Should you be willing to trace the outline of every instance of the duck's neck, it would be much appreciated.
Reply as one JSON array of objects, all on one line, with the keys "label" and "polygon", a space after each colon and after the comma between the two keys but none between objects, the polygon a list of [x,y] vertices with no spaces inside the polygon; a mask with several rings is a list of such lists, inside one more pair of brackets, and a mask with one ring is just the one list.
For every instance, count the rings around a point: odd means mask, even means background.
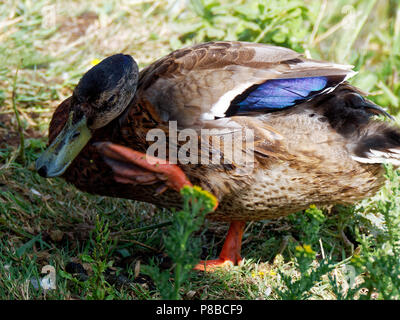
[{"label": "duck's neck", "polygon": [[161,121],[156,113],[152,111],[151,105],[147,102],[141,99],[140,100],[135,98],[123,113],[116,119],[112,129],[115,134],[114,136],[121,141],[113,141],[124,145],[128,145],[133,148],[137,148],[136,151],[144,151],[148,145],[148,141],[146,139],[147,132],[150,130],[160,126]]}]

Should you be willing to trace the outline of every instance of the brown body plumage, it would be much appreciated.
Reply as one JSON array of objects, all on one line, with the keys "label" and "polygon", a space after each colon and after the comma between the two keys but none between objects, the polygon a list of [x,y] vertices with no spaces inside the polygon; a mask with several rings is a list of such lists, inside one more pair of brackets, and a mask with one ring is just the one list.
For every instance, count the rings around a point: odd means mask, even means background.
[{"label": "brown body plumage", "polygon": [[[275,218],[301,210],[312,204],[325,205],[340,203],[349,204],[374,194],[384,183],[381,162],[367,155],[371,148],[385,153],[386,159],[396,161],[397,154],[389,151],[400,146],[398,130],[370,119],[373,114],[382,113],[366,100],[358,106],[352,99],[358,90],[343,82],[351,72],[349,67],[305,59],[299,54],[288,49],[257,44],[233,42],[219,42],[200,45],[174,52],[141,71],[135,96],[124,112],[105,126],[94,131],[91,139],[62,176],[82,190],[101,195],[125,198],[148,202],[165,207],[179,207],[181,202],[179,194],[171,189],[157,195],[156,189],[162,185],[162,181],[151,184],[128,184],[115,182],[112,170],[103,160],[93,142],[107,141],[126,146],[145,153],[150,143],[145,138],[149,129],[160,128],[167,132],[168,121],[177,121],[179,128],[238,128],[249,128],[255,131],[254,141],[255,153],[254,169],[234,164],[206,165],[179,165],[191,182],[213,193],[220,200],[217,211],[208,215],[210,219],[228,221],[240,220],[244,221]],[[259,112],[222,117],[222,102],[229,104],[251,87],[271,79],[305,77],[326,76],[332,81],[331,90],[289,108],[275,112]],[[73,101],[71,97],[63,102],[54,113],[49,132],[50,144],[59,133],[67,120]],[[375,144],[374,136],[384,136],[393,135],[385,139],[387,143]],[[362,145],[368,136],[371,140],[371,145]]]}]

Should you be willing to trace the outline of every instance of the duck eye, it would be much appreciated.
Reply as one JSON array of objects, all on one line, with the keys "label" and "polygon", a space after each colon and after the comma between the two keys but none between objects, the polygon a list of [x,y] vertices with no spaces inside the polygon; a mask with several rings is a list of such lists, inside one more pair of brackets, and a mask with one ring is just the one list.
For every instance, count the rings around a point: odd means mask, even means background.
[{"label": "duck eye", "polygon": [[116,96],[114,95],[113,95],[107,100],[107,104],[113,104],[115,101]]},{"label": "duck eye", "polygon": [[74,139],[75,139],[80,136],[80,132],[78,131],[74,133],[71,138]]}]

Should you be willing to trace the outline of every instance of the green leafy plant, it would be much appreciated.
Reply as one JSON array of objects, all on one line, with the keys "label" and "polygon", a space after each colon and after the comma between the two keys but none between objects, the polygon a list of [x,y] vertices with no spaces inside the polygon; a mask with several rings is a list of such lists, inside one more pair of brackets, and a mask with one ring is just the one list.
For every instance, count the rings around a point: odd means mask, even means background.
[{"label": "green leafy plant", "polygon": [[299,279],[294,280],[292,276],[287,274],[280,270],[279,273],[286,288],[282,290],[278,288],[277,292],[280,298],[285,300],[306,299],[311,296],[310,291],[320,279],[324,275],[332,269],[329,259],[324,259],[315,267],[313,264],[316,258],[316,252],[312,249],[317,247],[320,236],[320,231],[325,219],[323,212],[314,205],[311,205],[309,209],[305,210],[304,213],[299,213],[290,217],[290,219],[295,220],[297,228],[301,231],[299,235],[302,245],[295,245],[291,241],[290,246],[295,255],[294,267],[299,273]]},{"label": "green leafy plant", "polygon": [[302,51],[301,43],[306,39],[307,32],[311,32],[311,26],[308,22],[308,10],[301,1],[294,0],[294,1],[283,0],[272,2],[268,2],[259,0],[250,2],[244,1],[223,2],[212,0],[192,0],[190,3],[193,11],[200,20],[195,17],[188,17],[187,20],[183,19],[179,26],[183,32],[181,38],[184,42],[188,40],[198,42],[224,39],[256,42],[273,43],[291,47]]},{"label": "green leafy plant", "polygon": [[113,242],[110,238],[109,224],[105,218],[98,215],[96,215],[95,227],[91,234],[90,241],[92,249],[91,254],[82,254],[80,259],[84,262],[89,264],[93,274],[85,281],[81,281],[75,278],[71,275],[65,272],[60,273],[62,276],[72,281],[83,288],[89,300],[102,300],[106,299],[109,300],[114,298],[114,291],[112,286],[105,280],[105,273],[108,268],[112,267],[113,261],[109,261],[109,257],[113,248]]},{"label": "green leafy plant", "polygon": [[[163,299],[179,299],[181,295],[179,291],[182,285],[188,278],[189,274],[196,263],[200,254],[200,250],[199,239],[193,238],[193,233],[199,229],[203,223],[205,215],[213,210],[217,202],[214,196],[198,187],[186,187],[182,188],[181,193],[183,200],[183,209],[173,213],[173,218],[171,227],[169,228],[168,235],[164,237],[165,248],[166,254],[170,257],[173,262],[172,270],[161,271],[154,263],[152,265],[144,267],[144,272],[151,276],[158,288]],[[172,285],[169,280],[171,271],[173,272],[174,281]]]},{"label": "green leafy plant", "polygon": [[[346,300],[379,298],[387,300],[400,298],[400,189],[400,173],[393,170],[390,166],[386,166],[386,176],[389,184],[381,192],[381,198],[375,204],[377,211],[383,215],[385,224],[381,241],[377,242],[372,234],[368,235],[356,229],[357,241],[359,245],[354,254],[340,263],[335,264],[331,258],[327,257],[318,262],[316,266],[312,267],[316,257],[316,253],[311,247],[316,245],[320,230],[325,218],[322,211],[312,206],[302,215],[295,215],[290,218],[296,220],[296,224],[302,232],[300,236],[300,240],[312,243],[295,246],[295,268],[300,272],[299,280],[293,280],[293,277],[280,271],[282,279],[286,286],[286,290],[276,289],[281,299],[306,299],[311,296],[310,291],[314,285],[326,275],[337,299]],[[351,285],[346,289],[329,273],[336,267],[343,264],[350,272],[348,279]],[[362,276],[362,280],[356,281],[358,276]]]},{"label": "green leafy plant", "polygon": [[367,293],[363,298],[371,298],[375,293],[375,297],[379,299],[400,299],[400,173],[387,166],[386,169],[386,176],[388,180],[388,186],[382,190],[382,198],[376,202],[376,206],[379,211],[384,217],[385,224],[384,233],[386,241],[377,243],[372,235],[366,235],[358,232],[358,240],[360,244],[360,248],[359,253],[355,254],[351,261],[358,274],[363,274],[363,282],[358,285],[358,290],[366,289]]}]

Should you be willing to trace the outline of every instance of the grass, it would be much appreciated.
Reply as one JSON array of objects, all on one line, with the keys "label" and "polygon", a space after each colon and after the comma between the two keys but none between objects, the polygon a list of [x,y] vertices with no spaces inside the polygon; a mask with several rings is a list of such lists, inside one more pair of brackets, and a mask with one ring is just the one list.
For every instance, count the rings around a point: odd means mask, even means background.
[{"label": "grass", "polygon": [[[174,287],[167,274],[176,266],[165,254],[168,250],[168,231],[175,215],[150,205],[126,200],[101,197],[82,193],[60,179],[42,179],[34,170],[34,161],[46,145],[48,124],[55,107],[70,94],[83,73],[91,67],[95,60],[119,52],[131,53],[141,68],[174,49],[197,42],[220,39],[266,42],[292,48],[313,58],[353,64],[358,72],[352,83],[369,93],[372,100],[385,107],[399,120],[400,106],[400,7],[395,0],[340,1],[308,0],[250,1],[238,0],[230,1],[114,0],[96,0],[91,2],[43,0],[33,1],[7,1],[0,2],[0,299],[157,299],[165,296],[160,288],[163,283],[173,287],[175,296],[184,299],[399,299],[399,194],[398,173],[388,168],[388,185],[378,194],[351,207],[336,206],[322,211],[316,208],[275,221],[252,222],[247,225],[243,240],[244,266],[208,274],[189,272],[187,280]],[[201,243],[201,258],[217,256],[228,226],[207,221],[194,234]],[[35,290],[31,280],[44,277],[40,272],[45,264],[56,267],[57,290]],[[164,280],[157,281],[142,270],[154,264],[167,275]]]}]

